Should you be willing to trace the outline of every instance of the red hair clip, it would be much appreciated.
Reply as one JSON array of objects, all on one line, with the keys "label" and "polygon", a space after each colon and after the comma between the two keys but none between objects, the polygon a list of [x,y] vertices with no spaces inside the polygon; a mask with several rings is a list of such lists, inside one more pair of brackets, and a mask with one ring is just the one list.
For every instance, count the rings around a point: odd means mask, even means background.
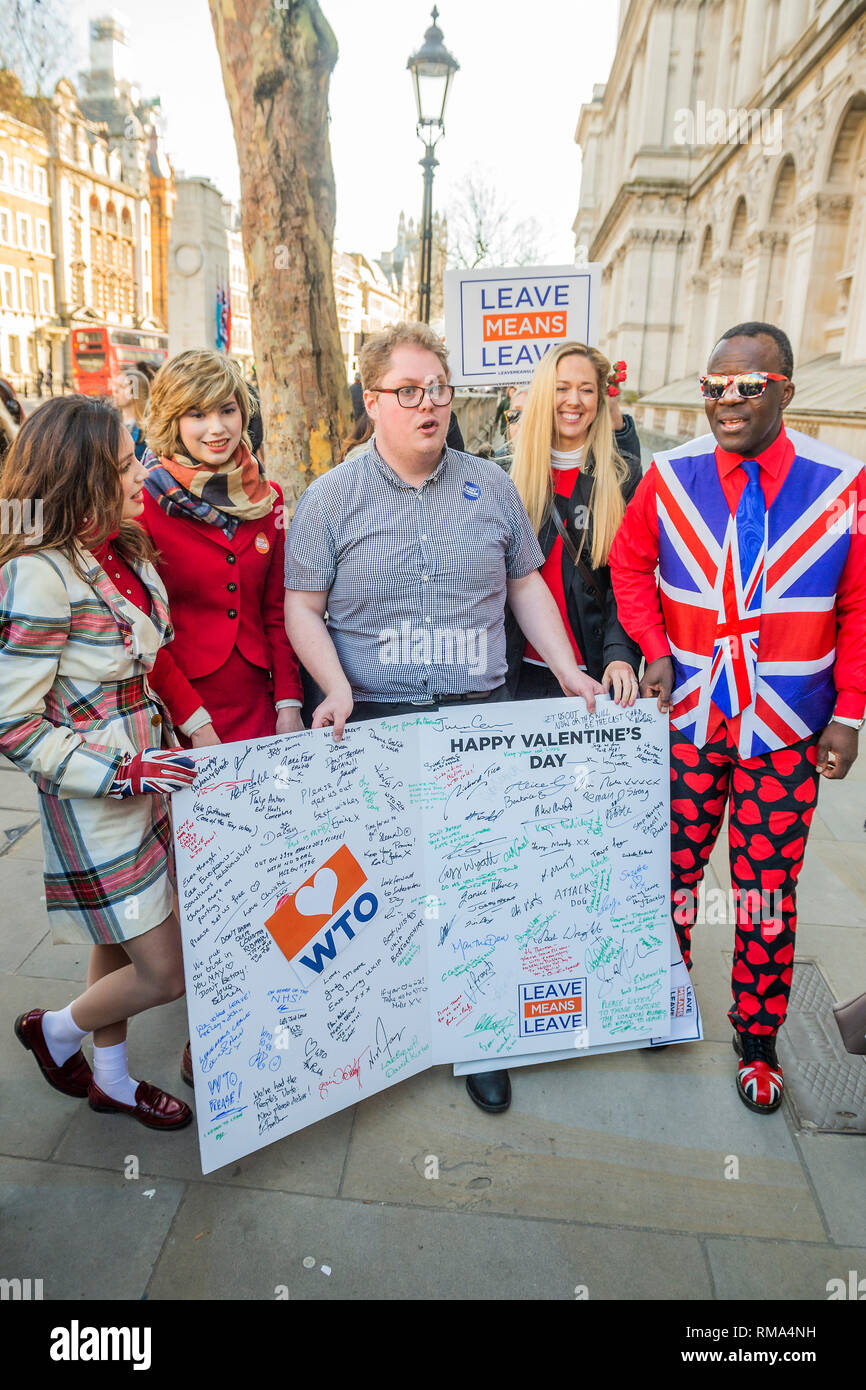
[{"label": "red hair clip", "polygon": [[624,382],[627,378],[627,365],[625,361],[621,360],[614,363],[608,378],[608,382],[607,393],[609,397],[615,397],[619,395],[619,383]]}]

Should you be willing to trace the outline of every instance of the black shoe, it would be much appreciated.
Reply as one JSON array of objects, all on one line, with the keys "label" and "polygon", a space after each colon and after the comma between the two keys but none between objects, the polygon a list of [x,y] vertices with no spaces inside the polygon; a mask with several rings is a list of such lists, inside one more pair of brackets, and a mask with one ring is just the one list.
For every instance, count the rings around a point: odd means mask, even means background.
[{"label": "black shoe", "polygon": [[466,1077],[466,1088],[472,1100],[483,1110],[495,1113],[507,1110],[511,1102],[511,1088],[508,1070],[497,1070],[484,1073],[473,1074]]},{"label": "black shoe", "polygon": [[783,1096],[783,1074],[777,1058],[774,1035],[757,1035],[735,1031],[732,1040],[734,1050],[740,1059],[736,1081],[738,1094],[745,1105],[756,1113],[772,1113],[780,1107]]}]

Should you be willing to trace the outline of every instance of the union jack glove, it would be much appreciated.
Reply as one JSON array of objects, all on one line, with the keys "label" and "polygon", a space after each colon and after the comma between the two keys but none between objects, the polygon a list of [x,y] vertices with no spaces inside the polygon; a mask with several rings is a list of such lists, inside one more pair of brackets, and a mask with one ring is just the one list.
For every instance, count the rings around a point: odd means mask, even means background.
[{"label": "union jack glove", "polygon": [[107,794],[112,797],[121,798],[145,794],[167,794],[191,785],[196,775],[195,763],[180,750],[164,750],[148,748],[123,761]]}]

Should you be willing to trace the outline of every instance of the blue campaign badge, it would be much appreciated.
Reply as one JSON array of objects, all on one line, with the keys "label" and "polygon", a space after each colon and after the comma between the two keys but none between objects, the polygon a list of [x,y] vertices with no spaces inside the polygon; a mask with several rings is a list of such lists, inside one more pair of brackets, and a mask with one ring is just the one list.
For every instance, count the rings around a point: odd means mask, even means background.
[{"label": "blue campaign badge", "polygon": [[467,500],[477,500],[481,495],[482,488],[477,483],[468,480],[464,482],[463,495]]}]

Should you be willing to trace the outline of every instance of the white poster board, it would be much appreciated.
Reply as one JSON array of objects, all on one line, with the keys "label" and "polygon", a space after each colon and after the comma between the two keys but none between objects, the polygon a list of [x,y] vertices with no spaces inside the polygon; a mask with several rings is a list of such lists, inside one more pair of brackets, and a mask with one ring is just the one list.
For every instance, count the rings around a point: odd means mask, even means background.
[{"label": "white poster board", "polygon": [[591,717],[579,700],[448,707],[447,712],[348,725],[339,744],[326,729],[197,751],[198,774],[193,788],[173,795],[173,817],[202,1171],[211,1171],[436,1063],[529,1059],[668,1036],[670,1029],[669,786],[667,721],[649,700],[625,711],[602,699]]},{"label": "white poster board", "polygon": [[444,276],[445,337],[453,386],[489,386],[529,381],[537,364],[550,348],[570,339],[593,346],[598,342],[601,266],[597,262],[577,266],[544,266],[446,270]]}]

